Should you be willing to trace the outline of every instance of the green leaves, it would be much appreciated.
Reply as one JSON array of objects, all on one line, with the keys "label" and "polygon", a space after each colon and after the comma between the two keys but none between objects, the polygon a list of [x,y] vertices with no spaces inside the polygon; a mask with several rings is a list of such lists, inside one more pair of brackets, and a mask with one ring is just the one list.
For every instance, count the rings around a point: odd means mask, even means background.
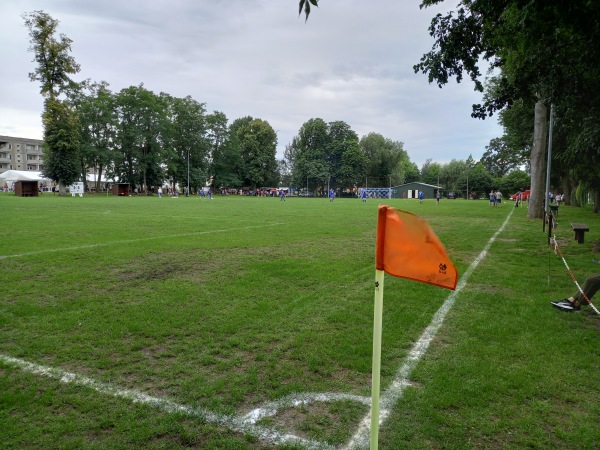
[{"label": "green leaves", "polygon": [[35,54],[34,60],[39,65],[29,76],[31,81],[39,81],[41,85],[40,92],[45,97],[56,97],[70,87],[73,82],[68,75],[80,72],[80,66],[70,54],[72,40],[60,33],[58,40],[55,35],[59,22],[43,11],[35,11],[22,15],[29,32],[31,46],[29,50]]},{"label": "green leaves", "polygon": [[45,176],[64,185],[68,185],[79,179],[80,171],[77,163],[80,143],[80,127],[78,115],[67,102],[50,98],[45,101],[44,113],[42,117],[44,126],[44,147],[45,155],[43,172]]},{"label": "green leaves", "polygon": [[299,3],[299,15],[301,15],[303,8],[306,16],[305,21],[307,21],[311,8],[311,4],[318,7],[318,0],[300,0]]}]

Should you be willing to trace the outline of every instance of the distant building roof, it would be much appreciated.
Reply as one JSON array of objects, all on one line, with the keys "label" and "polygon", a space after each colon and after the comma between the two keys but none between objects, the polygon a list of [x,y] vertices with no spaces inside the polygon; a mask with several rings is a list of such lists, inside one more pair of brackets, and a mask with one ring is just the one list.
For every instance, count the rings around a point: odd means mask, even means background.
[{"label": "distant building roof", "polygon": [[406,186],[415,185],[420,185],[429,187],[437,189],[443,189],[443,187],[429,184],[421,182],[409,182],[411,183],[407,183],[400,185],[392,187],[395,188],[401,188]]}]

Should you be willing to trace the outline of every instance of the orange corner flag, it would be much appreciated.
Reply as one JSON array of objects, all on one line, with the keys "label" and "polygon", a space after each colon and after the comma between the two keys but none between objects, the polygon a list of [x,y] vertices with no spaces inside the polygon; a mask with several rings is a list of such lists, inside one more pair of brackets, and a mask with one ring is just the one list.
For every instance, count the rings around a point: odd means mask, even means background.
[{"label": "orange corner flag", "polygon": [[444,247],[427,222],[412,213],[390,207],[386,205],[379,205],[376,243],[376,270],[382,270],[391,275],[454,290],[457,284],[458,276],[457,270],[447,255]]}]

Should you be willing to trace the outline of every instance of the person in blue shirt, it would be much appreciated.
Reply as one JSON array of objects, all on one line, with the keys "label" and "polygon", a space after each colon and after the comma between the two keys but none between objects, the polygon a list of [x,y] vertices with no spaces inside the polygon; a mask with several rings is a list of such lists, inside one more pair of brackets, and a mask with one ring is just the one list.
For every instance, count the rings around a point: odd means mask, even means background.
[{"label": "person in blue shirt", "polygon": [[419,191],[418,197],[421,204],[423,202],[423,198],[424,196],[423,191]]}]

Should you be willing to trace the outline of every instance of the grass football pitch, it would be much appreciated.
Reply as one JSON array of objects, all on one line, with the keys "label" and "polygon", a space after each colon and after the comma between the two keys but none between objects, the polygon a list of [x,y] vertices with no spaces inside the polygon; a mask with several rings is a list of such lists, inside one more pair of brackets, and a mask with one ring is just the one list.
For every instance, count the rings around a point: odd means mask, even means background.
[{"label": "grass football pitch", "polygon": [[[558,448],[577,449],[600,448],[600,373],[599,318],[588,306],[579,313],[562,313],[548,303],[573,294],[576,288],[560,257],[549,248],[541,221],[526,219],[526,208],[513,208],[512,201],[491,209],[486,201],[442,200],[385,200],[335,199],[219,197],[213,199],[97,196],[21,198],[2,193],[0,199],[0,448],[54,448],[349,449],[369,448],[367,420],[370,408],[374,285],[374,250],[378,203],[384,203],[416,213],[430,223],[459,271],[459,290],[452,291],[385,275],[381,383],[383,416],[379,437],[380,449]],[[555,237],[578,282],[599,269],[592,251],[600,233],[600,217],[587,208],[560,207]],[[586,223],[590,228],[583,245],[572,239],[571,222]]]}]

